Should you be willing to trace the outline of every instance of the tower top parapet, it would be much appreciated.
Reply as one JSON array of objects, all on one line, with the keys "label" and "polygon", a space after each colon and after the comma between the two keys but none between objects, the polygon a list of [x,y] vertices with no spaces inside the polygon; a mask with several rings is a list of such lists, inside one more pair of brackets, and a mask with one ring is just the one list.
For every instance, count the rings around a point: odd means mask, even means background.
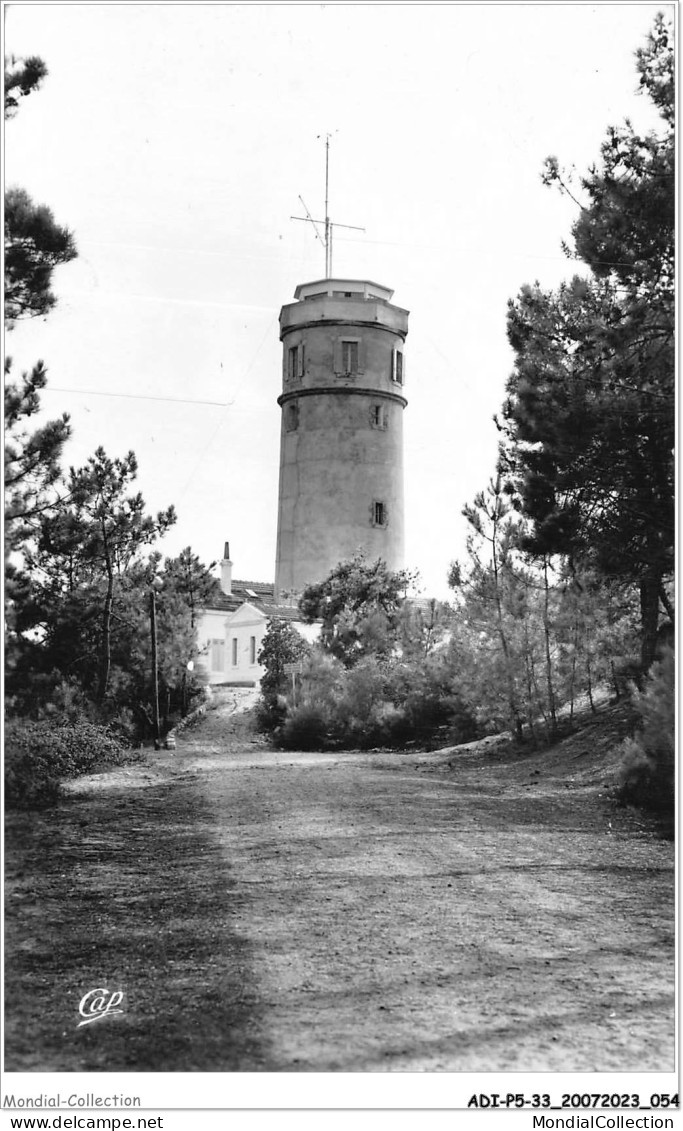
[{"label": "tower top parapet", "polygon": [[398,334],[405,340],[408,330],[408,311],[392,304],[393,290],[370,281],[334,278],[300,284],[295,291],[295,301],[283,306],[280,312],[281,339],[294,330],[300,331],[312,326],[377,326]]},{"label": "tower top parapet", "polygon": [[295,300],[304,300],[318,297],[355,298],[361,296],[365,299],[378,300],[390,302],[393,295],[393,290],[373,282],[364,280],[334,279],[329,278],[298,285],[294,293]]}]

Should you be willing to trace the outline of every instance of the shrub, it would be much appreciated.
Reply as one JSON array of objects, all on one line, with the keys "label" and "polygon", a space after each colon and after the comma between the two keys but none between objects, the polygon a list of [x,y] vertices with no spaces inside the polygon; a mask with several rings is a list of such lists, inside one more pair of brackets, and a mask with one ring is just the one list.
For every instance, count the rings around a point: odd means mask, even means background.
[{"label": "shrub", "polygon": [[23,809],[39,808],[54,804],[58,796],[61,781],[101,766],[120,764],[131,757],[131,753],[107,728],[86,722],[56,724],[45,721],[36,721],[16,718],[5,721],[5,800],[8,808]]},{"label": "shrub", "polygon": [[426,745],[442,742],[456,743],[469,741],[477,736],[478,730],[474,715],[454,689],[452,672],[445,656],[433,655],[423,660],[397,666],[392,673],[391,693],[394,704],[400,709],[393,725],[393,739],[400,744],[420,742]]},{"label": "shrub", "polygon": [[370,657],[364,657],[355,666],[343,672],[336,704],[336,731],[343,745],[365,748],[384,745],[390,740],[391,730],[390,716],[394,714],[387,688],[388,670],[384,664]]},{"label": "shrub", "polygon": [[310,703],[305,703],[299,706],[290,708],[285,721],[278,733],[279,744],[286,749],[307,751],[321,749],[328,745],[327,720],[324,710],[318,705]]},{"label": "shrub", "polygon": [[262,694],[257,701],[255,711],[257,729],[267,734],[274,734],[283,724],[287,715],[287,700],[285,696],[280,694],[271,694],[267,698]]},{"label": "shrub", "polygon": [[375,745],[384,731],[383,714],[389,705],[386,700],[384,676],[377,662],[369,658],[361,658],[355,668],[346,669],[340,661],[319,649],[313,651],[305,665],[301,678],[297,704],[285,701],[286,719],[276,735],[281,745],[291,748],[297,747],[303,749]]},{"label": "shrub", "polygon": [[441,743],[465,742],[477,736],[477,725],[472,713],[453,689],[453,677],[447,663],[439,657],[427,657],[407,664],[363,656],[352,668],[345,668],[340,661],[319,649],[311,653],[301,678],[297,704],[283,698],[279,701],[284,720],[274,735],[282,746],[301,749],[399,747],[418,743],[431,746]]},{"label": "shrub", "polygon": [[333,744],[340,736],[339,704],[341,699],[344,670],[340,662],[319,650],[313,650],[304,664],[304,670],[299,679],[297,701],[285,700],[286,717],[276,736],[279,743],[289,749],[297,747],[304,749],[312,749],[317,745],[321,747]]},{"label": "shrub", "polygon": [[637,691],[642,691],[644,684],[644,677],[643,668],[639,660],[631,658],[622,660],[612,665],[611,671],[613,688],[617,699],[632,694],[634,686]]},{"label": "shrub", "polygon": [[287,712],[287,694],[291,687],[291,677],[285,674],[285,665],[289,663],[303,661],[310,651],[309,646],[299,632],[289,623],[277,618],[271,618],[268,622],[266,632],[257,658],[259,663],[265,667],[265,672],[260,682],[261,692],[256,711],[257,723],[262,731],[273,732],[283,725]]},{"label": "shrub", "polygon": [[675,760],[675,675],[674,652],[666,647],[661,660],[655,663],[646,677],[642,692],[633,686],[631,692],[635,707],[641,718],[642,725],[635,735],[625,740],[621,747],[622,761],[619,773],[617,794],[622,801],[642,807],[662,811],[672,811],[674,802]]},{"label": "shrub", "polygon": [[91,719],[94,714],[94,706],[85,693],[75,680],[65,680],[59,672],[53,671],[49,673],[33,672],[30,680],[23,678],[5,698],[5,706],[6,714],[36,720],[50,719],[51,722],[74,722],[84,719]]}]

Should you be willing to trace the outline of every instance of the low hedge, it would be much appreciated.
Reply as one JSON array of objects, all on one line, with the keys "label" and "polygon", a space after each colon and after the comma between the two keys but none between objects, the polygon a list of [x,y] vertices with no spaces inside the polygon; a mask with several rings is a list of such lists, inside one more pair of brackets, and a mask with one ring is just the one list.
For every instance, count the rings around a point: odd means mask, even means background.
[{"label": "low hedge", "polygon": [[622,802],[664,813],[673,814],[675,798],[676,729],[676,690],[674,653],[671,648],[664,648],[661,660],[653,664],[645,680],[643,690],[631,687],[631,695],[641,721],[636,733],[624,741],[621,748],[622,760],[618,777],[617,796]]},{"label": "low hedge", "polygon": [[86,722],[60,724],[16,718],[5,720],[5,758],[4,765],[5,803],[7,808],[22,809],[44,808],[54,803],[58,797],[61,781],[95,769],[124,763],[132,758],[132,751],[106,727]]}]

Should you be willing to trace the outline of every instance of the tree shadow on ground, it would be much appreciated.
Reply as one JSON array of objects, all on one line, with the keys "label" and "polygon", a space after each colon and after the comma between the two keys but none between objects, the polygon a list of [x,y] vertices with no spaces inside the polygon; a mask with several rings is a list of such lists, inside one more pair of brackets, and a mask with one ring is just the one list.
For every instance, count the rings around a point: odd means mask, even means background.
[{"label": "tree shadow on ground", "polygon": [[[154,783],[145,789],[109,791],[66,799],[52,812],[8,815],[6,843],[6,1071],[232,1071],[254,1067],[263,1054],[247,1005],[251,975],[248,946],[231,929],[232,888],[228,868],[214,842],[204,803],[192,783]],[[122,1011],[82,1025],[78,1007],[84,994],[97,987],[123,993]]]}]

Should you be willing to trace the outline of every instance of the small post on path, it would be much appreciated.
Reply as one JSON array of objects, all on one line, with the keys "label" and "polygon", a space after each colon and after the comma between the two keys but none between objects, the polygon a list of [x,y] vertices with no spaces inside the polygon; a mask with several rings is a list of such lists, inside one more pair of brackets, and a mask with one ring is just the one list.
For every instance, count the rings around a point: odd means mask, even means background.
[{"label": "small post on path", "polygon": [[301,674],[303,670],[303,661],[295,662],[285,663],[283,666],[284,675],[291,675],[292,679],[292,689],[293,705],[296,706],[296,699],[297,683],[296,678],[297,674]]}]

